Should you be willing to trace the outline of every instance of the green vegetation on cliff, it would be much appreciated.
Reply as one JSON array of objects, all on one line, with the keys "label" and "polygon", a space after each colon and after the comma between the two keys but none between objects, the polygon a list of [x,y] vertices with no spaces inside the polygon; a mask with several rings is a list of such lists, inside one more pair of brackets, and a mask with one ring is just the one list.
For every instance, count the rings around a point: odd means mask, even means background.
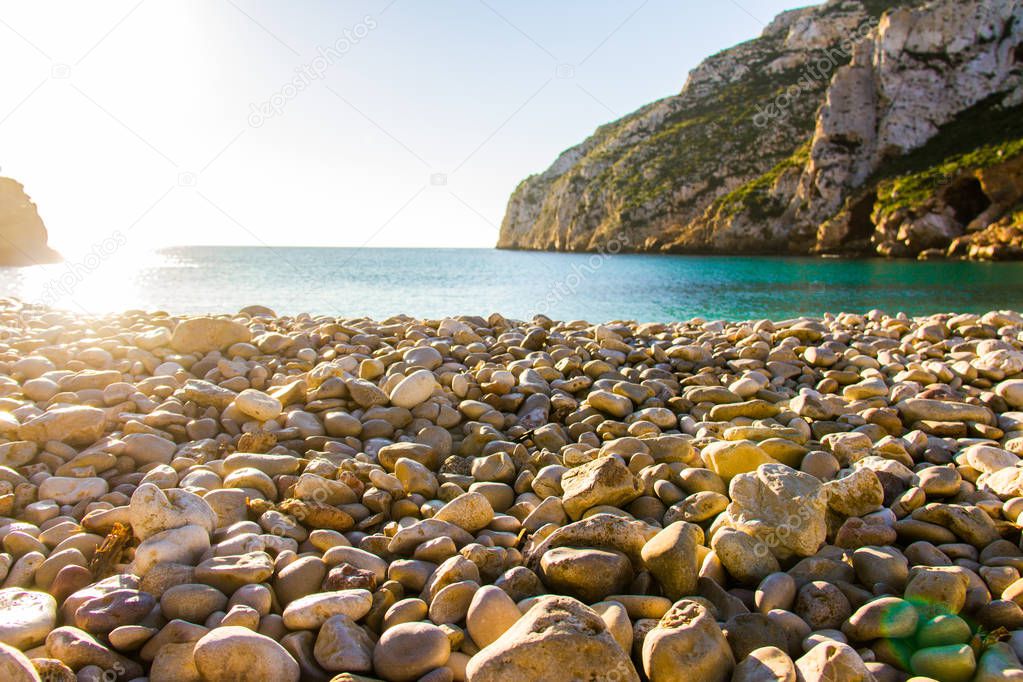
[{"label": "green vegetation on cliff", "polygon": [[941,128],[939,133],[924,146],[904,156],[889,160],[880,172],[865,184],[878,187],[878,201],[875,208],[875,216],[887,215],[897,210],[921,205],[937,194],[944,187],[965,173],[993,166],[1023,154],[1023,107],[1002,107],[998,105],[999,96],[984,101],[965,111],[954,120]]},{"label": "green vegetation on cliff", "polygon": [[744,210],[755,219],[781,216],[785,209],[785,204],[780,202],[773,196],[771,191],[780,177],[788,171],[799,171],[805,166],[809,159],[812,140],[807,140],[790,156],[777,164],[766,173],[717,199],[709,209],[709,213],[722,217],[731,217]]},{"label": "green vegetation on cliff", "polygon": [[[659,130],[629,147],[595,182],[611,186],[620,199],[623,211],[648,205],[658,198],[678,190],[680,178],[693,178],[693,198],[718,189],[722,183],[721,173],[705,171],[719,164],[721,158],[746,158],[746,168],[734,167],[728,170],[733,174],[754,176],[777,163],[786,164],[794,150],[794,142],[813,129],[816,106],[807,106],[807,102],[815,103],[825,90],[826,82],[815,83],[816,90],[801,93],[783,113],[783,121],[769,121],[769,125],[797,132],[795,139],[765,141],[771,133],[753,123],[761,110],[799,82],[802,75],[800,69],[790,69],[774,74],[763,73],[764,62],[750,68],[755,75],[725,84],[693,106],[681,108],[666,118]],[[748,153],[756,148],[761,152],[753,157]]]}]

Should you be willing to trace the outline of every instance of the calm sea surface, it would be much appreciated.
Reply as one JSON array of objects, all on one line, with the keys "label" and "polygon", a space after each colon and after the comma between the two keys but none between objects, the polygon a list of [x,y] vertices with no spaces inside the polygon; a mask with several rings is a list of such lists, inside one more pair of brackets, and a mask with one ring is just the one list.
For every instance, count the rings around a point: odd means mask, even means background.
[{"label": "calm sea surface", "polygon": [[697,317],[743,319],[879,309],[894,313],[981,312],[993,309],[1023,309],[1023,264],[787,258],[561,254],[488,250],[211,247],[176,247],[145,254],[119,254],[22,269],[0,268],[0,294],[95,314],[131,308],[161,309],[176,313],[229,312],[257,302],[283,314],[308,313],[380,318],[401,313],[424,317],[497,312],[524,320],[539,312],[557,319],[668,321]]}]

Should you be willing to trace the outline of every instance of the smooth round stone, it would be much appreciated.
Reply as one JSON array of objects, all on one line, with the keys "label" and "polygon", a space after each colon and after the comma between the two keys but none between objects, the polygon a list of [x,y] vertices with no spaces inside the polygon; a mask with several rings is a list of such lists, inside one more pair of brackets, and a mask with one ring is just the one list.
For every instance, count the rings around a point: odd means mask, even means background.
[{"label": "smooth round stone", "polygon": [[75,612],[74,619],[76,626],[91,633],[107,633],[120,626],[134,624],[143,619],[156,605],[156,599],[149,593],[131,589],[118,589],[89,600],[80,606]]},{"label": "smooth round stone", "polygon": [[354,620],[359,620],[369,612],[373,599],[369,590],[359,589],[331,592],[316,593],[294,601],[286,607],[282,615],[285,626],[292,630],[310,629],[314,630],[320,627],[329,618],[336,615],[343,614]]},{"label": "smooth round stone", "polygon": [[885,584],[900,589],[905,586],[909,573],[909,563],[906,557],[896,549],[891,547],[860,547],[853,552],[853,565],[858,579],[864,586],[871,588],[876,584]]},{"label": "smooth round stone", "polygon": [[327,573],[327,566],[320,557],[312,556],[298,558],[278,572],[278,576],[273,584],[274,591],[281,603],[285,606],[295,600],[318,591]]},{"label": "smooth round stone", "polygon": [[417,622],[399,624],[383,633],[373,652],[373,666],[377,675],[394,682],[405,682],[417,679],[429,671],[445,665],[451,653],[451,646],[445,631],[435,625]]},{"label": "smooth round stone", "polygon": [[486,527],[494,519],[494,511],[488,498],[480,492],[469,492],[460,495],[446,504],[432,518],[452,523],[470,532],[476,532]]},{"label": "smooth round stone", "polygon": [[57,602],[51,595],[44,592],[30,591],[13,587],[0,589],[0,642],[7,644],[21,650],[25,650],[41,644],[56,625],[57,615]]},{"label": "smooth round stone", "polygon": [[328,619],[320,629],[315,641],[314,650],[315,659],[324,670],[331,672],[370,672],[372,668],[372,657],[373,643],[366,631],[346,615],[337,615]]},{"label": "smooth round stone", "polygon": [[430,370],[422,369],[414,372],[399,382],[390,393],[390,401],[392,405],[411,409],[424,402],[431,396],[437,383],[435,376]]},{"label": "smooth round stone", "polygon": [[108,635],[108,639],[113,647],[120,651],[134,651],[138,649],[143,645],[159,631],[158,629],[139,625],[125,625],[112,630]]},{"label": "smooth round stone", "polygon": [[603,600],[608,595],[623,591],[632,579],[633,571],[630,560],[623,554],[613,551],[593,549],[579,549],[567,547],[558,547],[545,552],[540,562],[544,582],[555,591],[575,595],[588,604]]},{"label": "smooth round stone", "polygon": [[260,583],[266,580],[273,574],[274,566],[270,556],[264,552],[253,552],[248,554],[235,556],[215,557],[202,562],[195,568],[195,581],[212,586],[226,594],[231,594],[243,585]]},{"label": "smooth round stone", "polygon": [[475,581],[460,581],[443,587],[434,597],[430,604],[429,613],[430,620],[438,625],[459,623],[466,617],[471,601],[479,587]]},{"label": "smooth round stone", "polygon": [[921,624],[916,634],[917,645],[922,648],[935,647],[968,643],[972,635],[971,627],[959,616],[944,614],[935,617]]},{"label": "smooth round stone", "polygon": [[210,548],[210,538],[206,530],[200,527],[190,525],[159,532],[143,541],[136,549],[134,561],[134,572],[138,575],[144,575],[155,566],[162,563],[178,563],[192,565]]},{"label": "smooth round stone", "polygon": [[443,357],[439,351],[435,348],[427,346],[421,346],[407,350],[403,357],[404,361],[413,366],[422,367],[428,370],[434,370],[443,363]]},{"label": "smooth round stone", "polygon": [[778,647],[766,646],[754,650],[737,665],[733,674],[732,682],[796,682],[796,670],[793,662],[787,653]]},{"label": "smooth round stone", "polygon": [[774,609],[790,609],[794,601],[797,589],[795,580],[787,573],[777,572],[765,577],[758,586],[754,597],[757,610],[765,614]]},{"label": "smooth round stone", "polygon": [[199,584],[185,584],[171,587],[162,594],[160,601],[162,615],[168,619],[179,619],[195,623],[202,623],[211,614],[216,611],[223,610],[227,603],[227,597],[220,591],[210,586]]},{"label": "smooth round stone", "polygon": [[73,505],[86,500],[93,500],[107,493],[109,489],[108,482],[102,478],[74,478],[55,476],[43,480],[38,489],[38,499],[43,500],[53,500],[60,504]]},{"label": "smooth round stone", "polygon": [[279,643],[270,638],[241,627],[222,627],[212,630],[196,642],[194,650],[194,663],[204,682],[235,682],[252,679],[271,680],[283,682],[298,682],[300,678],[299,664]]},{"label": "smooth round stone", "polygon": [[916,606],[921,615],[927,617],[949,613],[958,614],[965,605],[969,580],[959,568],[956,572],[942,567],[920,571],[914,569],[914,574],[906,586],[904,597]]},{"label": "smooth round stone", "polygon": [[186,642],[182,643],[170,642],[160,648],[151,665],[149,682],[177,682],[200,679],[200,676],[195,664],[193,642]]},{"label": "smooth round stone", "polygon": [[501,589],[492,585],[488,585],[481,588],[474,594],[467,613],[466,622],[466,628],[475,643],[481,648],[486,646],[497,639],[517,621],[521,613],[513,600]]},{"label": "smooth round stone", "polygon": [[752,651],[765,647],[771,647],[784,648],[788,646],[787,633],[778,629],[773,622],[767,615],[760,613],[741,613],[735,615],[726,622],[723,628],[727,640],[736,659],[741,660],[748,656]]},{"label": "smooth round stone", "polygon": [[967,682],[972,679],[976,668],[976,660],[972,649],[968,645],[950,645],[920,649],[911,657],[911,667],[914,674],[935,679],[944,682]]},{"label": "smooth round stone", "polygon": [[230,598],[228,602],[228,609],[237,605],[248,606],[256,611],[260,616],[264,616],[270,613],[273,601],[273,595],[270,589],[265,585],[245,585],[238,589]]},{"label": "smooth round stone", "polygon": [[254,389],[246,389],[239,393],[234,402],[235,407],[248,417],[263,422],[275,419],[280,415],[283,408],[279,400],[261,391]]},{"label": "smooth round stone", "polygon": [[396,602],[388,608],[384,615],[383,622],[383,627],[385,630],[402,623],[426,620],[428,613],[428,605],[422,599],[416,598],[407,598]]},{"label": "smooth round stone", "polygon": [[98,641],[88,633],[77,628],[66,626],[54,629],[46,638],[46,651],[48,655],[61,661],[74,670],[78,671],[87,666],[97,666],[101,677],[103,670],[122,670],[119,676],[129,679],[142,675],[142,667],[134,661],[118,654]]},{"label": "smooth round stone", "polygon": [[0,678],[7,682],[40,682],[40,677],[31,660],[17,648],[4,643],[0,643]]},{"label": "smooth round stone", "polygon": [[675,521],[664,528],[651,538],[645,542],[641,550],[641,556],[644,565],[657,580],[667,597],[677,599],[693,592],[697,583],[699,567],[697,560],[696,549],[702,542],[704,537],[702,529],[694,524],[682,521]]},{"label": "smooth round stone", "polygon": [[833,479],[838,473],[840,469],[840,465],[835,456],[830,453],[820,450],[816,450],[808,453],[804,456],[800,465],[800,470],[814,476],[822,481],[828,481]]},{"label": "smooth round stone", "polygon": [[892,597],[884,597],[865,604],[855,611],[843,625],[842,630],[851,640],[863,642],[881,638],[891,638],[895,639],[911,637],[916,631],[919,617],[913,605],[906,601]]},{"label": "smooth round stone", "polygon": [[714,535],[711,545],[723,566],[736,581],[744,585],[754,585],[770,575],[778,572],[781,567],[766,542],[750,534],[729,528],[722,528]]}]

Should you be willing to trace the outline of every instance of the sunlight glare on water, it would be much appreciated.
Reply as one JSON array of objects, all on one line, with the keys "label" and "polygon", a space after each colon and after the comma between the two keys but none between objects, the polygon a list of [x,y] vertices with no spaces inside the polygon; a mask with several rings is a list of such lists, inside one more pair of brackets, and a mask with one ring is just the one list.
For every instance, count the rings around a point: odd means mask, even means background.
[{"label": "sunlight glare on water", "polygon": [[525,320],[540,312],[556,319],[671,321],[701,317],[733,319],[775,318],[877,309],[892,313],[976,312],[1023,307],[1023,267],[1014,263],[933,262],[762,257],[728,257],[576,254],[502,251],[487,249],[380,249],[225,247],[177,247],[151,252],[117,250],[108,257],[27,268],[0,268],[0,294],[95,315],[138,308],[176,313],[229,313],[251,304],[267,305],[281,314],[307,313],[382,318],[398,314],[435,318],[451,315],[486,315],[495,312]]}]

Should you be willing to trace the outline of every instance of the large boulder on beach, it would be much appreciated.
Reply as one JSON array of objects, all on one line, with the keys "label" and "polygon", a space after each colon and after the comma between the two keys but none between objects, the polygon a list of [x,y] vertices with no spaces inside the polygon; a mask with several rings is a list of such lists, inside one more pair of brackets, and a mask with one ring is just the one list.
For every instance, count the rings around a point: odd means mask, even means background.
[{"label": "large boulder on beach", "polygon": [[0,643],[0,678],[7,682],[41,682],[41,678],[31,659],[19,650],[4,643]]},{"label": "large boulder on beach", "polygon": [[565,596],[548,596],[540,599],[512,626],[497,639],[470,659],[467,669],[467,681],[472,682],[502,682],[506,680],[545,680],[549,682],[602,679],[613,679],[638,682],[639,677],[628,654],[624,652],[609,631],[605,622],[597,613],[580,602]]},{"label": "large boulder on beach", "polygon": [[246,325],[229,319],[210,317],[198,317],[183,320],[177,324],[172,334],[170,345],[178,353],[205,353],[226,348],[236,343],[244,343],[251,340],[251,332]]},{"label": "large boulder on beach", "polygon": [[704,682],[725,682],[730,679],[735,663],[734,656],[724,634],[706,607],[697,601],[683,600],[676,603],[645,636],[642,648],[643,668],[648,678],[660,682],[686,682],[697,680]]},{"label": "large boulder on beach", "polygon": [[194,650],[195,666],[205,682],[237,682],[250,679],[271,680],[278,682],[297,682],[300,678],[300,667],[288,651],[275,640],[246,628],[237,626],[215,628],[197,641]]},{"label": "large boulder on beach", "polygon": [[35,205],[26,193],[23,186],[12,178],[0,177],[0,266],[24,266],[45,264],[58,262],[62,259],[59,254],[48,246],[48,234]]},{"label": "large boulder on beach", "polygon": [[106,414],[102,409],[81,405],[54,407],[22,424],[18,430],[18,439],[35,442],[42,445],[49,441],[61,441],[73,446],[91,445],[103,435],[106,424]]},{"label": "large boulder on beach", "polygon": [[378,641],[373,652],[373,666],[377,674],[388,680],[395,682],[410,682],[418,679],[430,671],[445,665],[451,654],[451,645],[444,630],[432,623],[408,622],[399,624],[385,631]]},{"label": "large boulder on beach", "polygon": [[25,650],[38,645],[43,642],[48,634],[56,626],[57,616],[57,604],[55,598],[45,592],[23,589],[19,587],[9,587],[0,590],[0,642]]},{"label": "large boulder on beach", "polygon": [[561,484],[563,491],[563,506],[570,519],[578,520],[586,510],[599,505],[623,506],[643,493],[643,485],[626,466],[622,459],[616,456],[608,455],[594,460],[578,467],[570,469],[562,475]]},{"label": "large boulder on beach", "polygon": [[826,514],[827,510],[827,492],[818,478],[781,464],[762,464],[753,472],[737,475],[729,486],[729,495],[732,501],[727,510],[730,525],[746,531],[763,541],[777,558],[784,559],[794,556],[812,556],[825,541],[827,536]]},{"label": "large boulder on beach", "polygon": [[129,518],[135,536],[141,541],[163,531],[186,526],[196,526],[211,534],[217,525],[217,515],[209,504],[201,497],[186,490],[174,488],[164,490],[151,483],[144,483],[137,488],[130,498],[129,507]]}]

